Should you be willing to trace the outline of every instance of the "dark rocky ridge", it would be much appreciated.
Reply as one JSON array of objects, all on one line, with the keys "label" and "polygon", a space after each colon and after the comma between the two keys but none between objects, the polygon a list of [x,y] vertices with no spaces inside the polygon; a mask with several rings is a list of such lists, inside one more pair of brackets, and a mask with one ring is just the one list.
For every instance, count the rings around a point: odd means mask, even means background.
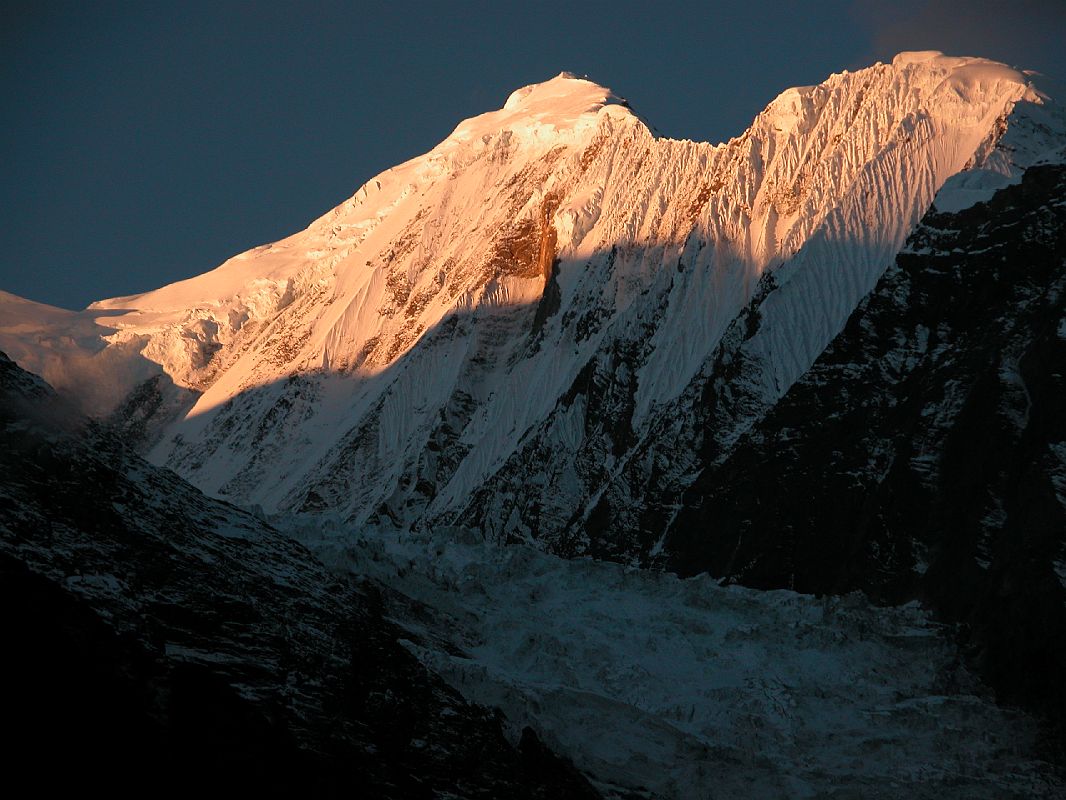
[{"label": "dark rocky ridge", "polygon": [[897,260],[812,368],[737,445],[722,465],[706,466],[686,494],[676,518],[665,527],[665,565],[685,575],[704,571],[748,586],[828,594],[860,590],[887,604],[921,598],[949,621],[961,623],[964,641],[1001,700],[1022,704],[1048,715],[1061,729],[1066,720],[1066,595],[1061,574],[1066,548],[1066,169],[1061,165],[1029,168],[1022,182],[959,214],[928,213]]},{"label": "dark rocky ridge", "polygon": [[402,798],[463,797],[571,798],[597,796],[584,779],[527,731],[516,748],[507,742],[495,712],[470,704],[423,667],[397,640],[411,636],[383,618],[376,587],[333,577],[305,549],[252,516],[205,496],[169,472],[152,467],[96,428],[76,423],[47,386],[0,355],[0,629],[3,633],[3,709],[9,739],[7,780],[54,791],[103,789],[118,796],[170,796],[231,791],[247,794]]},{"label": "dark rocky ridge", "polygon": [[[1066,204],[1062,165],[1031,167],[1022,182],[959,214],[927,213],[908,245],[811,369],[776,404],[767,392],[765,354],[751,346],[763,325],[762,304],[781,288],[770,270],[700,372],[637,438],[631,424],[637,371],[646,361],[645,343],[659,323],[653,315],[641,335],[594,355],[545,422],[528,433],[520,450],[473,494],[459,521],[501,541],[532,538],[550,552],[666,568],[687,575],[703,572],[758,588],[786,588],[815,593],[863,592],[888,605],[919,598],[956,624],[976,663],[1003,700],[1043,712],[1061,729],[1066,719],[1066,691],[1058,683],[1066,668],[1066,620],[1062,593],[1066,572],[1066,433],[1064,429]],[[556,446],[575,413],[581,424],[581,445],[573,454]],[[572,485],[585,487],[576,504]]]}]

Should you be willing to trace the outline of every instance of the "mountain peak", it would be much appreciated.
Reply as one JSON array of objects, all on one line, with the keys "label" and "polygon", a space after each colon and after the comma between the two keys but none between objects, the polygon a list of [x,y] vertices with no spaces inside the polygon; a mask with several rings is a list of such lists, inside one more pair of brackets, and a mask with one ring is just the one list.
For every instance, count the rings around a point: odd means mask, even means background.
[{"label": "mountain peak", "polygon": [[584,103],[595,106],[623,102],[608,88],[568,71],[562,71],[556,76],[544,82],[527,85],[512,92],[502,110],[514,111],[522,109],[529,110],[532,105],[569,105],[573,103]]},{"label": "mountain peak", "polygon": [[1004,63],[979,57],[957,56],[948,56],[937,50],[926,51],[902,51],[892,58],[891,66],[897,70],[918,66],[945,73],[954,88],[960,89],[977,84],[987,84],[995,82],[1012,83],[1028,87],[1031,83],[1029,75]]},{"label": "mountain peak", "polygon": [[602,110],[609,109],[606,113],[633,117],[624,99],[615,94],[608,88],[565,71],[549,80],[525,86],[513,91],[501,109],[485,113],[461,122],[447,141],[464,141],[508,130],[524,139],[552,139],[583,132],[596,125]]}]

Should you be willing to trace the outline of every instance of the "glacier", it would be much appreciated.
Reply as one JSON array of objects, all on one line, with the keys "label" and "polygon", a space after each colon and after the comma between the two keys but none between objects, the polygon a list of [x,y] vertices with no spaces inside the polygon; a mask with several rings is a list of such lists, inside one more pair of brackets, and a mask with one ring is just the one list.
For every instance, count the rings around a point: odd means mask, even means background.
[{"label": "glacier", "polygon": [[879,609],[857,592],[837,598],[724,586],[706,575],[688,578],[589,559],[563,559],[527,545],[501,547],[445,531],[433,536],[315,523],[299,517],[282,519],[282,525],[338,573],[370,576],[383,586],[388,616],[404,622],[407,648],[472,701],[502,709],[514,740],[525,726],[532,726],[549,746],[570,758],[607,798],[793,797],[1054,797],[1064,786],[1039,754],[1043,732],[1032,716],[1000,706],[965,664],[947,629],[916,604]]}]

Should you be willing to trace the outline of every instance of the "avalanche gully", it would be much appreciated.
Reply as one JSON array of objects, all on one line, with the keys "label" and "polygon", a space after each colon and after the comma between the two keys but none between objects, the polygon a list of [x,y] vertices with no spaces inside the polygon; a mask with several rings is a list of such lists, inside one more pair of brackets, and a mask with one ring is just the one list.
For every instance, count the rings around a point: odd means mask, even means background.
[{"label": "avalanche gully", "polygon": [[[997,63],[928,51],[782,92],[741,136],[719,145],[659,138],[619,96],[571,73],[514,91],[502,108],[462,122],[437,148],[379,175],[301,232],[236,256],[208,273],[140,295],[111,299],[71,313],[0,293],[0,349],[9,354],[14,408],[51,392],[92,421],[87,446],[126,481],[180,516],[190,507],[255,532],[251,566],[225,551],[238,574],[315,573],[292,588],[321,621],[350,603],[384,632],[390,669],[446,682],[464,698],[418,707],[435,721],[455,713],[492,743],[500,765],[541,752],[558,797],[1061,797],[1066,691],[1066,407],[1066,116],[1055,81]],[[79,570],[60,544],[26,543],[29,518],[47,526],[48,507],[16,480],[3,493],[2,552],[63,587],[105,621],[137,593],[99,565]],[[397,774],[425,768],[425,737],[411,735],[373,790],[386,797]],[[487,796],[502,790],[506,766],[480,776],[479,791],[441,778],[425,796]],[[328,724],[297,691],[277,700],[307,730]],[[202,652],[169,645],[161,658],[228,674]],[[306,588],[328,574],[373,590]],[[211,525],[198,522],[182,549],[197,553]],[[496,731],[463,702],[500,709]],[[135,533],[142,523],[117,496],[115,511]],[[27,436],[16,413],[5,424],[5,438]],[[433,763],[469,757],[449,743]]]}]

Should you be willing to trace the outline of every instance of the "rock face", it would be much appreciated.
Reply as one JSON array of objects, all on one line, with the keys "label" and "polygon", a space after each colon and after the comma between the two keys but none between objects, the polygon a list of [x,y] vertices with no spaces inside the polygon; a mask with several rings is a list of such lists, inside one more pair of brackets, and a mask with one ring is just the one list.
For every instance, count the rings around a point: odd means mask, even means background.
[{"label": "rock face", "polygon": [[204,496],[169,472],[156,469],[94,429],[80,429],[70,409],[56,409],[50,388],[0,355],[0,584],[5,725],[16,734],[7,751],[8,774],[54,790],[105,788],[122,796],[185,796],[205,789],[283,795],[390,797],[596,797],[584,779],[542,746],[530,730],[515,748],[504,738],[496,715],[468,703],[419,664],[397,641],[401,631],[383,618],[376,588],[333,577],[302,547],[245,512]]},{"label": "rock face", "polygon": [[968,644],[1002,699],[1038,707],[1066,723],[1066,694],[1059,676],[1066,674],[1066,271],[1066,166],[1029,168],[1020,184],[1000,190],[990,201],[956,213],[928,213],[896,261],[816,363],[740,441],[723,464],[703,470],[684,497],[682,507],[664,530],[664,562],[684,575],[704,571],[752,586],[831,594],[860,589],[889,604],[920,597],[948,619],[964,623]]}]

